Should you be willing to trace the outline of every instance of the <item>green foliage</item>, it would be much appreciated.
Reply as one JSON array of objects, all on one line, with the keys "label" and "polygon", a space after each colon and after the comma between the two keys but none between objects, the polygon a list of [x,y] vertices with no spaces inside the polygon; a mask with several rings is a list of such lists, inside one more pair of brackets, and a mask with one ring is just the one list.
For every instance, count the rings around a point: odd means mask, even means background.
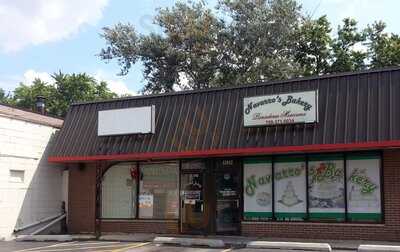
[{"label": "green foliage", "polygon": [[353,47],[360,45],[366,40],[366,36],[364,32],[359,32],[357,28],[357,22],[353,19],[347,18],[343,20],[343,26],[338,27],[338,32],[337,38],[333,40],[332,45],[332,54],[331,58],[332,62],[329,72],[337,72],[354,71],[361,70],[366,68],[366,63],[365,63],[368,54],[359,50]]},{"label": "green foliage", "polygon": [[332,30],[326,16],[323,16],[319,18],[314,20],[310,18],[306,18],[303,22],[299,29],[299,37],[297,41],[297,47],[295,56],[297,61],[300,65],[304,76],[316,75],[323,74],[329,71],[329,60],[331,52],[330,47],[332,40],[330,34]]},{"label": "green foliage", "polygon": [[[13,93],[13,97],[11,98],[10,103],[18,107],[33,110],[35,109],[35,102],[37,96],[43,96],[47,98],[54,97],[55,93],[54,87],[46,83],[39,79],[35,79],[31,85],[27,85],[22,83],[15,89]],[[47,104],[48,108],[52,108],[52,104]],[[49,102],[51,101],[49,98]]]},{"label": "green foliage", "polygon": [[390,34],[384,32],[385,27],[386,29],[386,24],[382,22],[375,22],[372,26],[368,26],[366,32],[368,39],[368,45],[370,57],[370,68],[379,68],[387,66],[400,66],[400,39],[399,35],[394,34],[388,35]]},{"label": "green foliage", "polygon": [[121,74],[127,74],[132,66],[140,61],[144,66],[144,78],[148,81],[142,92],[147,93],[160,93],[183,89],[194,89],[245,84],[251,82],[292,78],[292,77],[316,75],[400,65],[400,39],[398,35],[384,33],[385,23],[379,22],[360,30],[355,19],[346,18],[333,35],[327,16],[323,16],[315,19],[303,15],[299,4],[294,0],[220,0],[215,10],[210,10],[203,1],[194,1],[178,2],[170,8],[160,8],[153,22],[161,28],[162,33],[145,35],[137,33],[134,27],[128,23],[103,28],[102,36],[106,42],[106,47],[98,54],[102,60],[108,61],[116,59],[121,68]]},{"label": "green foliage", "polygon": [[7,92],[4,89],[0,88],[0,103],[5,103],[3,104],[9,103],[10,95],[5,93]]},{"label": "green foliage", "polygon": [[49,112],[53,114],[61,116],[65,116],[66,113],[70,104],[80,101],[94,101],[115,98],[116,94],[111,92],[107,87],[107,84],[104,82],[98,82],[92,77],[84,73],[76,74],[64,74],[60,72],[59,73],[53,74],[52,77],[55,81],[54,85],[55,89],[55,103],[53,108],[49,108]]},{"label": "green foliage", "polygon": [[107,27],[103,29],[102,37],[106,40],[106,47],[102,49],[99,55],[102,60],[117,59],[121,69],[121,74],[126,74],[132,65],[140,60],[144,66],[144,76],[148,83],[142,91],[156,93],[174,91],[175,86],[181,89],[198,89],[219,86],[225,86],[263,80],[287,78],[297,75],[297,64],[293,62],[294,28],[298,26],[299,14],[299,7],[295,1],[289,0],[257,1],[235,0],[220,0],[218,9],[226,14],[226,19],[220,18],[201,1],[184,3],[179,1],[171,8],[161,8],[153,21],[163,30],[163,34],[155,34],[143,35],[137,34],[134,27],[129,24],[118,24],[111,28]]},{"label": "green foliage", "polygon": [[27,85],[22,83],[14,90],[13,95],[7,102],[19,107],[34,110],[35,106],[36,97],[40,95],[46,97],[46,108],[49,115],[63,117],[65,116],[70,104],[81,101],[92,101],[108,99],[117,97],[117,95],[109,90],[106,82],[98,82],[92,77],[84,73],[74,74],[64,74],[60,72],[52,75],[54,82],[52,85],[44,82],[39,79],[35,79],[31,85]]},{"label": "green foliage", "polygon": [[297,34],[296,28],[299,26],[300,14],[300,7],[295,1],[289,0],[255,0],[251,1],[245,0],[221,0],[218,7],[232,21],[227,23],[222,32],[226,45],[223,50],[227,60],[226,65],[230,66],[229,71],[235,74],[221,85],[233,85],[266,80],[286,79],[298,75],[299,71],[298,65],[294,59],[295,45]]}]

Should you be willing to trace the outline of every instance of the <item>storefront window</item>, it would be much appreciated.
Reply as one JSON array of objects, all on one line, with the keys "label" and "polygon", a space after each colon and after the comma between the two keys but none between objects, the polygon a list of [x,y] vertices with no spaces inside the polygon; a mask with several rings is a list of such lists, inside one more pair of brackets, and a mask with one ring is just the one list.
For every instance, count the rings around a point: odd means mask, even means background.
[{"label": "storefront window", "polygon": [[347,155],[347,189],[348,211],[348,217],[349,221],[374,222],[379,222],[382,220],[381,207],[380,168],[380,159],[379,155],[371,154],[367,155]]},{"label": "storefront window", "polygon": [[378,223],[383,221],[381,191],[381,153],[366,152],[362,153],[318,154],[303,156],[278,156],[270,158],[248,158],[243,160],[244,213],[242,219],[247,220],[309,221],[330,221],[341,222],[345,221]]},{"label": "storefront window", "polygon": [[309,189],[308,187],[309,197],[309,218],[312,220],[326,220],[343,221],[345,218],[345,200],[344,177],[344,159],[342,155],[316,155],[311,157],[310,155],[308,167],[309,168],[308,177]]},{"label": "storefront window", "polygon": [[274,189],[275,197],[275,218],[278,220],[287,220],[289,221],[304,220],[307,214],[306,181],[306,163],[304,157],[296,157],[290,156],[288,157],[278,157],[274,159],[274,183],[275,191]]},{"label": "storefront window", "polygon": [[267,220],[272,218],[272,163],[270,159],[261,159],[255,158],[253,159],[245,159],[243,164],[244,168],[244,175],[243,179],[244,187],[244,220]]},{"label": "storefront window", "polygon": [[109,168],[103,177],[102,186],[102,218],[134,218],[136,214],[136,187],[136,180],[133,176],[137,170],[136,163],[120,163]]},{"label": "storefront window", "polygon": [[139,218],[160,219],[177,219],[179,215],[179,189],[178,185],[179,181],[179,166],[178,162],[173,162],[169,163],[158,163],[140,164],[140,170],[141,174],[140,178],[139,201]]}]

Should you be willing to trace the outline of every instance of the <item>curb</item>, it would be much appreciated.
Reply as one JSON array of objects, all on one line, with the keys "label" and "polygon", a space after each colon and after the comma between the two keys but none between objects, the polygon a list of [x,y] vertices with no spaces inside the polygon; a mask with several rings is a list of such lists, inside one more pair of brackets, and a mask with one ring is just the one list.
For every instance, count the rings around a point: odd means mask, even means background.
[{"label": "curb", "polygon": [[114,241],[133,242],[151,242],[154,240],[155,236],[156,235],[146,235],[134,234],[132,235],[126,234],[122,235],[104,235],[100,236],[98,240],[105,241]]},{"label": "curb", "polygon": [[175,245],[177,244],[183,246],[205,246],[213,248],[224,248],[225,244],[222,240],[218,239],[195,238],[191,238],[163,237],[157,237],[152,241],[156,244],[166,244]]},{"label": "curb", "polygon": [[94,240],[97,238],[93,235],[21,235],[17,237],[16,236],[15,241],[51,241],[64,242],[78,240],[76,241]]},{"label": "curb", "polygon": [[400,251],[400,246],[379,245],[378,245],[360,245],[357,251],[360,252],[391,252]]},{"label": "curb", "polygon": [[15,238],[16,241],[57,241],[62,242],[71,241],[74,239],[70,236],[72,235],[21,235]]},{"label": "curb", "polygon": [[330,252],[332,251],[331,246],[327,243],[312,243],[290,242],[278,242],[258,241],[252,241],[247,243],[247,248],[260,249],[278,249],[293,250],[297,250],[318,251],[323,251]]}]

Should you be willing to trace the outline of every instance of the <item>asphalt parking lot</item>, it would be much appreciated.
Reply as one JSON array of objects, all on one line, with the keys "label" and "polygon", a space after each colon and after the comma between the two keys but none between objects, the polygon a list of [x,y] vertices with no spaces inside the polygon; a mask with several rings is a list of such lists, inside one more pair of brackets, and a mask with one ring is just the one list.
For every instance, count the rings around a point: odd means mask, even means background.
[{"label": "asphalt parking lot", "polygon": [[[20,242],[10,241],[8,242],[0,242],[0,252],[66,252],[75,251],[82,252],[86,251],[107,252],[156,252],[160,251],[165,252],[239,252],[287,252],[287,250],[272,250],[256,249],[234,248],[225,248],[221,249],[211,248],[198,248],[174,246],[162,246],[147,242],[118,242],[96,241],[84,241],[62,242]],[[296,250],[296,252],[301,252],[300,250]],[[346,250],[346,252],[351,252],[350,250]]]}]

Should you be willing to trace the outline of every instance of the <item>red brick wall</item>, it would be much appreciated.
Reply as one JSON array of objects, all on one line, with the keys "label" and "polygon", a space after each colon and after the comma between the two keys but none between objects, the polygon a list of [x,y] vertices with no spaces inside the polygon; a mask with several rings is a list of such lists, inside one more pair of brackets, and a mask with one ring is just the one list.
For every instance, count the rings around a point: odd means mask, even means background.
[{"label": "red brick wall", "polygon": [[79,165],[69,165],[69,180],[68,199],[69,203],[68,210],[68,229],[70,233],[94,233],[95,229],[95,194],[96,190],[95,186],[96,174],[96,170],[94,165],[85,165],[80,170]]},{"label": "red brick wall", "polygon": [[343,223],[339,224],[329,223],[296,223],[274,222],[242,222],[242,234],[248,236],[271,237],[309,238],[322,239],[344,239],[385,240],[396,241],[400,240],[400,188],[399,184],[400,176],[400,150],[390,150],[384,152],[383,159],[383,169],[384,180],[383,184],[384,194],[384,224],[357,224]]},{"label": "red brick wall", "polygon": [[133,233],[158,233],[179,234],[179,228],[178,221],[163,221],[141,220],[118,221],[116,220],[105,220],[101,222],[101,232],[110,232]]}]

